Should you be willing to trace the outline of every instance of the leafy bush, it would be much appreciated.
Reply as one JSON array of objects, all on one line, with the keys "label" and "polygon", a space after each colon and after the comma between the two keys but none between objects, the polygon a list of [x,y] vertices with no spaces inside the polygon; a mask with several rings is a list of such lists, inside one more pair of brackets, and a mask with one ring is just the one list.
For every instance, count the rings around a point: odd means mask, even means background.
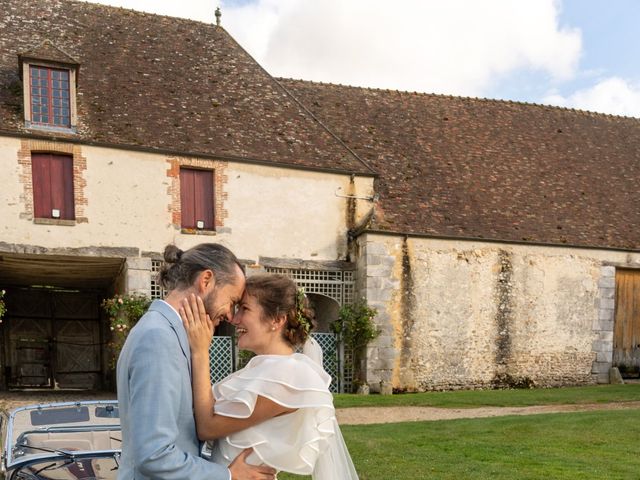
[{"label": "leafy bush", "polygon": [[108,345],[111,352],[110,367],[114,368],[123,345],[129,332],[135,325],[149,307],[151,300],[146,295],[137,293],[132,294],[118,295],[104,300],[101,305],[109,317],[110,329],[112,333],[112,338]]},{"label": "leafy bush", "polygon": [[372,319],[377,315],[377,310],[368,306],[364,298],[358,302],[342,306],[339,311],[339,319],[331,324],[332,331],[340,336],[346,349],[350,349],[353,353],[353,361],[355,385],[356,388],[365,382],[364,374],[365,370],[364,361],[366,358],[366,348],[369,343],[380,335],[380,331]]}]

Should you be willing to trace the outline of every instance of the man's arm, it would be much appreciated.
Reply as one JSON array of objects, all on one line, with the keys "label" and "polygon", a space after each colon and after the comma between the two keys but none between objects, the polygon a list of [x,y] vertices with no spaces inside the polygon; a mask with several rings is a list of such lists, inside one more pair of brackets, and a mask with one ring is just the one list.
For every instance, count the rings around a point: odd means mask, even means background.
[{"label": "man's arm", "polygon": [[136,350],[132,353],[128,373],[130,396],[129,427],[132,434],[132,443],[124,447],[130,449],[136,465],[145,476],[170,480],[182,480],[186,478],[193,480],[228,480],[230,476],[229,469],[178,449],[176,445],[178,434],[178,415],[192,415],[191,409],[185,412],[180,411],[182,376],[188,375],[184,366],[184,357],[180,349],[174,331],[159,329],[150,329],[136,346]]}]

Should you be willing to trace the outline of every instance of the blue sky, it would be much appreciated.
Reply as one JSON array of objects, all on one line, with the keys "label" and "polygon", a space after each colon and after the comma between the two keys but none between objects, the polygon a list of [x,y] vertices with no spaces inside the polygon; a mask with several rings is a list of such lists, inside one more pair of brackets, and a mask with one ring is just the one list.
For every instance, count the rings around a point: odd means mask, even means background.
[{"label": "blue sky", "polygon": [[184,0],[90,0],[97,2],[213,23],[215,6],[220,6],[223,14],[222,25],[271,75],[369,87],[490,98],[548,104],[640,118],[640,61],[636,49],[640,42],[640,0],[393,0]]}]

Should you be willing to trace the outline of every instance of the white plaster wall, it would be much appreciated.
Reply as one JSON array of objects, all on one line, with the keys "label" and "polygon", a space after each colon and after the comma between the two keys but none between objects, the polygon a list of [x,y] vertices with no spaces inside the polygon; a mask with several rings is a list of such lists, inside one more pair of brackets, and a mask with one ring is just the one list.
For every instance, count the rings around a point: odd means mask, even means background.
[{"label": "white plaster wall", "polygon": [[159,245],[171,237],[175,230],[170,225],[171,217],[167,207],[171,202],[167,192],[170,179],[166,176],[167,164],[162,156],[149,153],[91,147],[82,147],[83,155],[87,160],[87,168],[84,174],[87,182],[85,197],[89,200],[85,210],[89,223],[75,226],[69,240],[80,246],[84,244],[104,246],[135,247],[143,251],[159,251]]},{"label": "white plaster wall", "polygon": [[[226,172],[228,180],[224,190],[229,194],[225,204],[230,215],[224,220],[225,226],[218,237],[241,258],[257,261],[260,256],[320,260],[333,260],[344,259],[347,251],[347,200],[336,195],[349,187],[348,175],[339,175],[236,163],[230,164]],[[185,244],[197,243],[203,239],[181,237]]]},{"label": "white plaster wall", "polygon": [[23,188],[18,179],[21,172],[22,168],[17,161],[18,152],[20,148],[20,141],[17,139],[6,138],[0,136],[0,167],[2,183],[0,190],[0,241],[8,241],[5,239],[14,238],[16,231],[19,227],[18,219],[20,214],[24,209],[22,205]]},{"label": "white plaster wall", "polygon": [[[161,252],[167,243],[175,243],[184,249],[202,242],[217,242],[227,245],[241,258],[256,260],[261,256],[324,260],[344,259],[347,249],[347,200],[335,194],[349,191],[350,176],[229,162],[225,172],[228,180],[223,189],[227,197],[223,205],[228,214],[223,227],[214,235],[191,235],[182,233],[171,224],[172,218],[169,209],[172,199],[169,190],[171,179],[167,177],[168,164],[166,155],[105,148],[82,146],[82,154],[88,164],[83,176],[86,181],[84,215],[89,221],[71,226],[34,224],[33,220],[20,217],[25,210],[23,187],[19,180],[22,169],[17,160],[21,140],[0,136],[0,166],[3,172],[3,187],[0,191],[0,242],[12,244],[50,248],[108,247],[124,247],[137,249],[141,252]],[[372,178],[355,178],[356,195],[370,195],[373,187]],[[357,216],[366,214],[368,201],[357,201]]]},{"label": "white plaster wall", "polygon": [[[594,344],[598,341],[599,284],[603,265],[612,264],[640,268],[640,254],[612,251],[412,238],[408,239],[403,251],[403,238],[382,235],[368,234],[359,239],[365,251],[374,251],[375,255],[365,254],[369,264],[359,266],[369,304],[379,309],[379,321],[383,334],[370,349],[367,380],[374,387],[382,380],[390,381],[395,388],[410,390],[483,387],[493,384],[500,375],[503,381],[524,382],[530,381],[537,385],[593,383]],[[500,287],[501,254],[510,267]],[[385,261],[391,265],[387,270],[381,268]],[[381,281],[379,274],[390,277]]]}]

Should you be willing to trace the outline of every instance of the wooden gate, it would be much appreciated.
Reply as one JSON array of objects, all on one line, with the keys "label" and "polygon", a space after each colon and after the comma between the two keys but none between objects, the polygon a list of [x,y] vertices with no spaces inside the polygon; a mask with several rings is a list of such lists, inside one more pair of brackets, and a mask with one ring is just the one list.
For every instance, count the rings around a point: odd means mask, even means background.
[{"label": "wooden gate", "polygon": [[616,269],[615,325],[614,323],[613,365],[619,367],[621,372],[630,371],[637,371],[640,366],[640,270],[634,270]]},{"label": "wooden gate", "polygon": [[8,387],[18,388],[31,387],[68,388],[98,388],[101,374],[100,361],[101,347],[98,298],[95,293],[31,289],[12,290],[8,297],[10,303],[5,324],[6,331],[5,344]]}]

